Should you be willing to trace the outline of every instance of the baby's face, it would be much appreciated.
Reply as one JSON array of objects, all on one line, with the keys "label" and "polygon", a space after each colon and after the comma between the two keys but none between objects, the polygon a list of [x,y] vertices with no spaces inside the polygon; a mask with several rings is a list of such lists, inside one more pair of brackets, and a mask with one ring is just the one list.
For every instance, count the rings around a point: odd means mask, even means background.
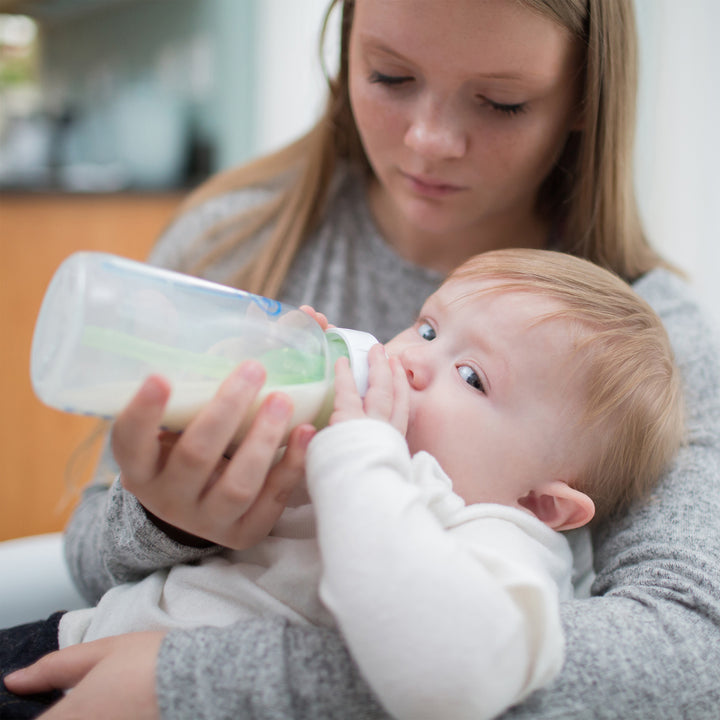
[{"label": "baby's face", "polygon": [[584,379],[568,321],[556,319],[535,323],[538,318],[559,308],[555,302],[535,294],[508,290],[477,294],[478,287],[490,287],[498,283],[455,280],[446,283],[427,300],[415,325],[399,334],[386,345],[388,354],[399,356],[410,385],[410,410],[407,440],[412,454],[424,449],[435,456],[452,480],[455,492],[469,502],[494,502],[518,506],[518,500],[547,480],[573,481],[584,462],[577,428],[582,414]]}]

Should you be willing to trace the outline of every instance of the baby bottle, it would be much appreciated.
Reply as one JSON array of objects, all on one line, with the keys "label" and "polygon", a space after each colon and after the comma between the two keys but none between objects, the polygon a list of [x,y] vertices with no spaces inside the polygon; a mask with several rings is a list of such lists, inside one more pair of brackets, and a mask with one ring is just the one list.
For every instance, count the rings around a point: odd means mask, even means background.
[{"label": "baby bottle", "polygon": [[335,359],[348,356],[359,392],[364,393],[367,386],[367,350],[378,341],[366,332],[334,328],[324,332],[315,320],[302,311],[273,300],[197,278],[104,253],[79,251],[66,259],[57,270],[48,287],[37,318],[31,350],[31,378],[35,393],[47,405],[65,411],[113,419],[126,405],[148,375],[161,374],[171,383],[171,393],[162,422],[168,430],[181,431],[212,397],[225,377],[241,362],[252,358],[264,364],[267,380],[235,441],[242,437],[257,408],[267,394],[278,389],[292,396],[294,411],[290,427],[309,421],[321,428],[331,415]]}]

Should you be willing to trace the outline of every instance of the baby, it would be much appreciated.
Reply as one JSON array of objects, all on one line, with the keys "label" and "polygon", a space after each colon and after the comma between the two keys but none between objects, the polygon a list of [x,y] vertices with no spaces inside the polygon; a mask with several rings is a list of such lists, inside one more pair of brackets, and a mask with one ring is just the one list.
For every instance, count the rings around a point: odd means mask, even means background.
[{"label": "baby", "polygon": [[369,390],[361,399],[344,360],[336,368],[335,408],[329,427],[316,434],[307,453],[307,486],[311,502],[286,509],[270,536],[246,551],[219,550],[197,564],[175,566],[110,590],[95,608],[67,613],[59,620],[59,647],[131,631],[228,624],[259,615],[282,615],[292,622],[339,626],[365,678],[389,713],[398,718],[491,718],[551,680],[562,666],[564,645],[558,602],[572,597],[572,555],[564,533],[617,511],[648,492],[681,443],[683,430],[680,382],[666,334],[652,310],[621,279],[583,260],[550,251],[508,250],[480,254],[457,269],[425,303],[415,324],[370,353]]}]

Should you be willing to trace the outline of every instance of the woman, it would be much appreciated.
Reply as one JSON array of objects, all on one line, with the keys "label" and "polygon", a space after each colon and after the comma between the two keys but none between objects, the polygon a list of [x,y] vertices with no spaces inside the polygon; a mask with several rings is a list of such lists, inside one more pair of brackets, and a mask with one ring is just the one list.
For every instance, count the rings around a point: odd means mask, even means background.
[{"label": "woman", "polygon": [[[720,656],[720,380],[717,350],[686,288],[644,240],[632,188],[631,160],[635,81],[635,41],[631,2],[620,0],[451,0],[344,0],[340,72],[325,116],[305,138],[269,159],[212,180],[198,191],[156,247],[154,261],[324,310],[335,323],[370,330],[384,340],[411,321],[421,301],[453,266],[476,252],[507,246],[551,247],[585,257],[616,271],[650,301],[667,325],[687,387],[689,441],[651,501],[594,529],[595,578],[591,597],[562,606],[568,658],[557,682],[508,712],[507,717],[713,717],[720,697],[716,674]],[[301,474],[307,435],[296,433],[283,460],[265,478],[288,416],[288,406],[263,407],[251,434],[229,463],[203,449],[216,429],[237,422],[263,380],[240,370],[202,417],[173,445],[159,446],[155,430],[168,390],[161,382],[148,382],[115,425],[113,443],[136,456],[136,470],[111,487],[91,485],[67,531],[68,557],[78,582],[91,600],[113,584],[142,577],[153,569],[217,552],[216,544],[243,548],[267,531]],[[75,687],[46,717],[61,718],[74,709],[89,716],[188,718],[263,717],[386,718],[336,633],[269,620],[223,628],[125,636],[60,652],[12,680],[13,690]]]}]

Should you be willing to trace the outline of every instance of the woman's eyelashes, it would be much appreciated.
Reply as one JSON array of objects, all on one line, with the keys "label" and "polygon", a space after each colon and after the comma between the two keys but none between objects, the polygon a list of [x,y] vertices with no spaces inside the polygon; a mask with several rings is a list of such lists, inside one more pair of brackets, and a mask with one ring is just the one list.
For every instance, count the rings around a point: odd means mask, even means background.
[{"label": "woman's eyelashes", "polygon": [[460,365],[458,368],[458,372],[463,380],[469,385],[480,392],[484,394],[486,393],[485,387],[478,373],[469,365]]},{"label": "woman's eyelashes", "polygon": [[509,116],[515,116],[526,112],[527,108],[527,103],[498,103],[484,96],[478,96],[478,100],[484,105],[489,107],[494,111]]},{"label": "woman's eyelashes", "polygon": [[[506,116],[515,116],[526,112],[527,108],[527,103],[523,102],[517,103],[500,103],[481,95],[476,98],[482,106],[488,107],[493,111]],[[378,84],[390,87],[400,87],[412,83],[416,78],[411,75],[397,75],[382,73],[378,71],[371,71],[369,77],[369,82],[373,84]]]},{"label": "woman's eyelashes", "polygon": [[413,76],[405,75],[391,75],[372,70],[369,77],[369,82],[389,86],[398,86],[410,82],[414,79]]}]

